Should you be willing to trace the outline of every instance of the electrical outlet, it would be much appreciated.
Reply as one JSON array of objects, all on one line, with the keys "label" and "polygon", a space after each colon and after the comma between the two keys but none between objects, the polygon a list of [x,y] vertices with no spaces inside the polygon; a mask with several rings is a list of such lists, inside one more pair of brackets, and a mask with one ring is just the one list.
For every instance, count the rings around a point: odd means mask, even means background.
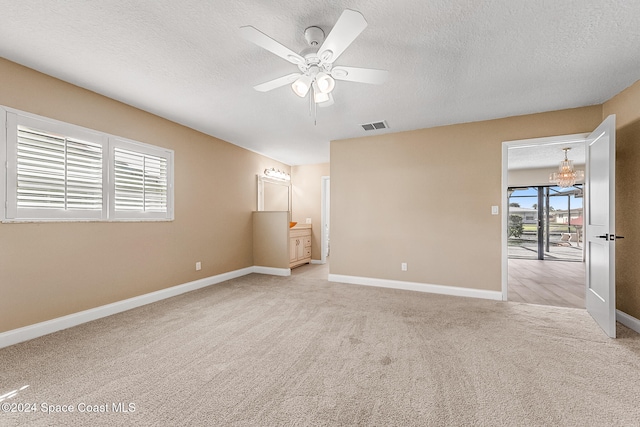
[{"label": "electrical outlet", "polygon": [[499,207],[494,205],[495,206],[491,206],[491,214],[494,215],[498,215],[499,213]]},{"label": "electrical outlet", "polygon": [[407,263],[403,263],[405,262],[401,263],[401,270],[403,271],[407,271],[408,268]]},{"label": "electrical outlet", "polygon": [[310,224],[312,223],[312,219],[310,218],[306,218],[306,224]]},{"label": "electrical outlet", "polygon": [[196,263],[196,271],[200,271],[201,269],[201,262],[199,261],[197,262]]}]

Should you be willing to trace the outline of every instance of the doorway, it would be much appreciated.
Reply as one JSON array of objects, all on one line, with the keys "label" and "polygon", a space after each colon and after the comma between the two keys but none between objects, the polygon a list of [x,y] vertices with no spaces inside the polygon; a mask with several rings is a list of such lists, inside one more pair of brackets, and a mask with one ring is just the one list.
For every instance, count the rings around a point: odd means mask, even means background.
[{"label": "doorway", "polygon": [[[571,144],[585,152],[585,165],[584,244],[587,248],[585,252],[584,285],[585,309],[610,338],[616,338],[615,271],[615,242],[622,237],[615,234],[615,152],[616,119],[615,115],[610,115],[590,134],[562,136],[515,141],[504,141],[502,147],[503,158],[502,165],[502,292],[503,300],[509,300],[509,276],[507,242],[508,218],[508,188],[520,186],[515,175],[511,177],[511,169],[515,169],[509,151],[526,153],[526,155],[513,156],[524,163],[538,156],[538,150],[543,153],[560,145],[564,145],[563,151],[567,152],[566,145]],[[561,167],[572,168],[565,155]],[[548,185],[548,180],[543,183],[525,183],[525,185]],[[558,173],[553,177],[560,177],[559,182],[563,181],[562,174]],[[531,175],[524,174],[519,177],[528,176],[528,181],[533,179]],[[543,260],[532,260],[531,262],[547,263]],[[526,149],[534,150],[527,153]]]},{"label": "doorway", "polygon": [[323,264],[327,263],[330,252],[330,176],[323,176],[321,179],[321,225],[322,229],[321,236],[321,263]]},{"label": "doorway", "polygon": [[549,173],[556,171],[563,155],[563,148],[575,146],[573,158],[577,168],[584,168],[584,143],[586,135],[571,135],[554,138],[548,138],[505,143],[504,188],[503,203],[504,208],[503,223],[505,232],[503,240],[504,271],[507,277],[503,279],[503,297],[508,300],[533,304],[580,308],[585,308],[585,260],[582,210],[583,184],[578,182],[571,186],[562,188],[549,182]]}]

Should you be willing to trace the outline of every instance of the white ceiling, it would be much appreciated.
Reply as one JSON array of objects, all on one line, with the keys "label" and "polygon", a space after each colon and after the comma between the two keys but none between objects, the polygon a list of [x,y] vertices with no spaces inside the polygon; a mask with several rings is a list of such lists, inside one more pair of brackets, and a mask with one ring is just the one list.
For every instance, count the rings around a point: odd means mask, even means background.
[{"label": "white ceiling", "polygon": [[[596,104],[600,104],[640,78],[640,1],[623,0],[573,0],[553,1],[503,0],[486,1],[458,0],[281,0],[277,1],[167,0],[89,0],[0,0],[0,56],[292,165],[329,162],[329,141],[381,132],[394,132]],[[297,71],[295,66],[239,37],[239,27],[250,24],[296,52],[306,47],[303,30],[313,24],[329,32],[345,7],[362,12],[369,25],[335,64],[389,70],[389,79],[381,86],[338,81],[334,91],[335,105],[318,110],[317,126],[309,115],[307,100],[296,97],[287,86],[265,93],[256,92],[251,86]],[[359,124],[386,120],[391,129],[365,133]]]},{"label": "white ceiling", "polygon": [[508,147],[508,170],[539,168],[559,167],[560,162],[564,159],[564,148],[570,148],[567,154],[568,159],[573,161],[574,165],[584,165],[586,160],[586,147],[584,141],[578,139],[574,142],[560,142],[552,141],[542,144],[525,144]]}]

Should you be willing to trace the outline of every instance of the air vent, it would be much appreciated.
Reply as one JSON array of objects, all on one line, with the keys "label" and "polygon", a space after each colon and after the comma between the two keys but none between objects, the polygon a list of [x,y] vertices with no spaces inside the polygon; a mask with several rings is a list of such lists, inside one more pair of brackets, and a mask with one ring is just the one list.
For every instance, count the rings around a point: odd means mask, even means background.
[{"label": "air vent", "polygon": [[367,131],[385,129],[389,128],[388,124],[384,121],[378,121],[380,122],[376,122],[364,124],[361,125],[364,130]]}]

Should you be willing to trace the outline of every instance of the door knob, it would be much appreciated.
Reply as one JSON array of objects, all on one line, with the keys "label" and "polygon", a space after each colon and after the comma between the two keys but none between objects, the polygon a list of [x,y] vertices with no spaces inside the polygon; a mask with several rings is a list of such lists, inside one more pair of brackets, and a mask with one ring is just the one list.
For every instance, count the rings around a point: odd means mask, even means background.
[{"label": "door knob", "polygon": [[608,234],[610,235],[604,234],[606,235],[599,235],[594,237],[601,238],[602,238],[609,241],[609,240],[612,241],[618,239],[622,239],[625,237],[623,236],[619,236],[612,234]]}]

